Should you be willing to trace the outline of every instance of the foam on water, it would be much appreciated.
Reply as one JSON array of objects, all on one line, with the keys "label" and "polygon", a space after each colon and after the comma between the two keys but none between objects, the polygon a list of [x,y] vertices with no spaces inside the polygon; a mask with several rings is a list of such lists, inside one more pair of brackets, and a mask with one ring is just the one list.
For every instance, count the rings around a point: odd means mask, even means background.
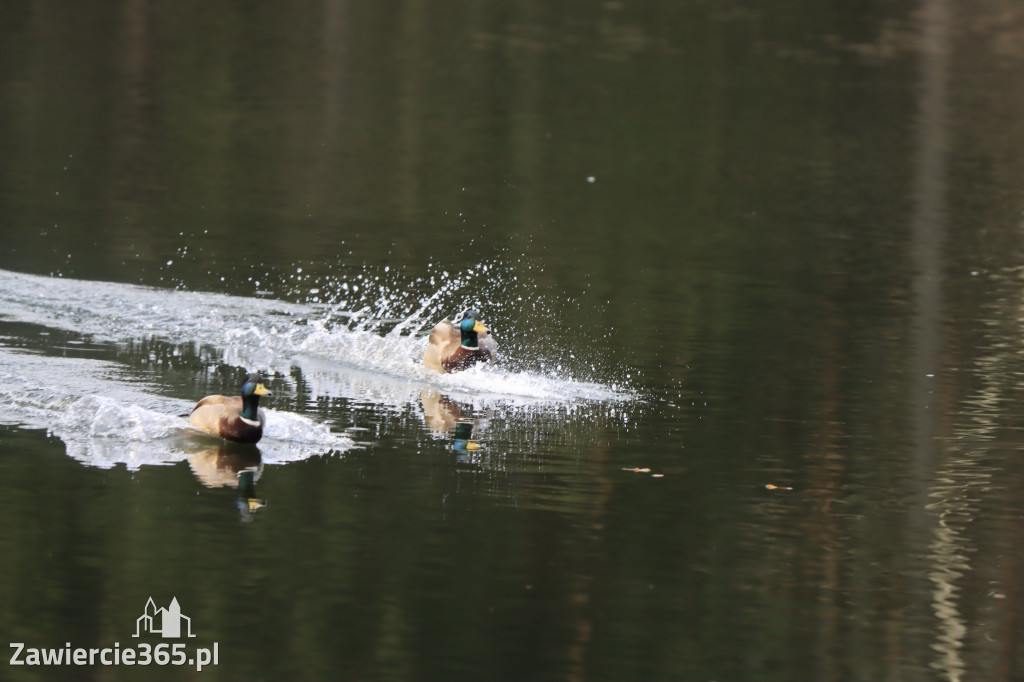
[{"label": "foam on water", "polygon": [[[0,423],[44,430],[64,441],[69,455],[92,466],[107,467],[120,463],[133,469],[143,465],[172,464],[219,445],[221,441],[195,430],[182,415],[192,408],[193,402],[160,396],[142,385],[119,378],[121,367],[103,360],[57,357],[0,349],[0,402],[6,409],[0,413]],[[329,428],[302,415],[267,409],[268,423],[259,446],[262,461],[269,463],[283,463],[332,452],[342,452],[355,446],[350,436],[332,433]]]},{"label": "foam on water", "polygon": [[[134,285],[35,276],[0,270],[0,314],[12,319],[65,330],[116,343],[138,338],[156,337],[171,343],[216,348],[223,364],[268,370],[287,375],[293,366],[317,375],[323,394],[361,399],[368,377],[383,383],[370,391],[378,400],[395,405],[405,404],[424,386],[465,396],[487,395],[495,399],[527,402],[620,401],[635,399],[635,393],[624,385],[577,378],[559,362],[547,363],[536,357],[541,342],[517,345],[514,336],[503,337],[498,324],[492,330],[502,347],[502,362],[496,367],[482,367],[452,375],[440,375],[424,367],[420,361],[427,343],[426,336],[442,309],[453,313],[459,306],[477,303],[463,291],[468,287],[478,294],[480,282],[493,281],[494,265],[480,264],[455,277],[445,273],[404,283],[396,273],[358,273],[349,281],[325,280],[301,303],[254,297],[159,289]],[[493,290],[488,293],[488,311],[500,321],[500,313],[514,307]],[[535,311],[540,296],[514,295],[519,316]],[[530,330],[531,342],[543,338],[539,332]],[[410,293],[418,289],[437,287],[427,294]],[[354,385],[345,375],[352,373],[360,378]]]},{"label": "foam on water", "polygon": [[[358,273],[347,281],[325,281],[301,302],[162,289],[134,285],[37,276],[0,270],[0,314],[4,319],[82,335],[94,343],[124,345],[137,340],[153,339],[193,350],[210,365],[262,369],[288,384],[294,369],[300,369],[305,391],[313,398],[339,397],[402,410],[419,403],[425,390],[477,408],[564,410],[572,405],[629,402],[636,394],[621,385],[576,378],[558,362],[546,363],[533,346],[521,345],[492,328],[502,347],[502,361],[495,365],[443,376],[422,366],[428,333],[442,309],[451,313],[466,305],[481,305],[464,291],[478,292],[482,275],[493,274],[493,266],[483,264],[455,277],[441,272],[437,277],[404,282],[397,273]],[[0,346],[0,398],[8,407],[0,422],[48,430],[66,443],[69,455],[97,466],[171,463],[189,457],[202,441],[181,416],[194,402],[159,395],[162,387],[148,386],[116,363],[89,358],[65,358]],[[259,448],[265,461],[282,462],[353,448],[353,441],[304,416],[268,409],[267,427]],[[515,295],[516,305],[500,300],[501,291],[489,291],[489,308],[499,321],[515,309],[520,318],[536,309],[540,296]]]},{"label": "foam on water", "polygon": [[[92,395],[76,399],[58,418],[50,433],[59,437],[66,443],[68,454],[82,462],[105,468],[121,463],[134,470],[142,465],[171,464],[207,452],[216,452],[223,442],[191,427],[185,419],[133,405],[124,405],[104,396]],[[328,427],[301,415],[267,409],[267,425],[258,447],[262,461],[270,464],[297,461],[329,453],[342,453],[355,445],[348,435],[332,433]]]}]

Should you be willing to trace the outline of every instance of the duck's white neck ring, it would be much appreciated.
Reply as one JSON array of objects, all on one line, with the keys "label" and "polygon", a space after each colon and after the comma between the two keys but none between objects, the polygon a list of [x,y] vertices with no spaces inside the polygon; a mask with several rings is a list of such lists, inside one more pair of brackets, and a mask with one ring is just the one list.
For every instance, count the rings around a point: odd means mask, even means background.
[{"label": "duck's white neck ring", "polygon": [[243,423],[253,426],[261,426],[261,423],[258,421],[250,420],[240,415],[240,417],[239,417]]}]

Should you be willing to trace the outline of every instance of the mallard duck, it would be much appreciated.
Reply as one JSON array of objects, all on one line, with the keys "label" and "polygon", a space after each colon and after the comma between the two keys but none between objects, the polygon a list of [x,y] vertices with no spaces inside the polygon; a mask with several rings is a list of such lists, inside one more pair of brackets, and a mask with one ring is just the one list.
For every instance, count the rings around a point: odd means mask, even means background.
[{"label": "mallard duck", "polygon": [[439,372],[456,372],[482,362],[489,362],[497,358],[497,345],[480,320],[480,313],[472,308],[462,313],[453,323],[446,318],[437,324],[432,330],[423,360],[425,365]]},{"label": "mallard duck", "polygon": [[207,396],[198,402],[189,415],[189,420],[192,425],[222,438],[243,443],[256,443],[261,439],[265,422],[265,412],[258,407],[260,397],[270,395],[270,391],[264,386],[261,374],[255,372],[247,374],[241,388],[241,397],[230,397],[222,395]]}]

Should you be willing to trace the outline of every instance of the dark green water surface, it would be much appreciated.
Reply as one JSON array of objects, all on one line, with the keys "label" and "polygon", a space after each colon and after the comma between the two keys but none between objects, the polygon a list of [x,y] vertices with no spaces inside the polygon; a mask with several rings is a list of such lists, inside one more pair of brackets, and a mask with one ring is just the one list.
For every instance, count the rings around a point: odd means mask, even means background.
[{"label": "dark green water surface", "polygon": [[[1024,680],[1024,353],[1024,33],[1016,5],[1002,0],[893,2],[494,2],[490,0],[279,3],[19,0],[0,4],[0,646],[84,649],[184,643],[187,651],[218,648],[216,665],[16,665],[0,660],[0,680],[661,680],[706,682],[1005,681]],[[246,369],[262,369],[270,389],[267,437],[256,447],[231,446],[188,429],[181,414],[206,393],[235,393]],[[476,305],[504,351],[498,367],[439,378],[418,364],[433,321]],[[178,601],[195,638],[132,637],[151,597],[158,609]]]}]

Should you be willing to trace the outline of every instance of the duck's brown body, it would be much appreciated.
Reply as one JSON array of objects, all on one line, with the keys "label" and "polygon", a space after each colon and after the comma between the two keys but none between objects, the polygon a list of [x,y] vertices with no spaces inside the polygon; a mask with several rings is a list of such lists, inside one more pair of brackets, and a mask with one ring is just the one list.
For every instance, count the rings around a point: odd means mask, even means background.
[{"label": "duck's brown body", "polygon": [[489,333],[483,332],[478,334],[476,347],[467,347],[462,345],[461,331],[446,318],[437,324],[432,330],[423,360],[425,365],[439,372],[449,373],[463,370],[479,363],[491,362],[497,358],[497,345]]},{"label": "duck's brown body", "polygon": [[244,443],[256,443],[261,439],[265,420],[264,410],[258,409],[258,420],[247,420],[241,416],[242,398],[222,396],[209,396],[200,401],[189,416],[189,420],[193,425],[210,433],[232,441]]},{"label": "duck's brown body", "polygon": [[464,370],[476,364],[488,362],[492,360],[492,353],[488,350],[481,346],[474,349],[459,345],[452,354],[442,360],[442,367],[444,371],[449,373]]}]

